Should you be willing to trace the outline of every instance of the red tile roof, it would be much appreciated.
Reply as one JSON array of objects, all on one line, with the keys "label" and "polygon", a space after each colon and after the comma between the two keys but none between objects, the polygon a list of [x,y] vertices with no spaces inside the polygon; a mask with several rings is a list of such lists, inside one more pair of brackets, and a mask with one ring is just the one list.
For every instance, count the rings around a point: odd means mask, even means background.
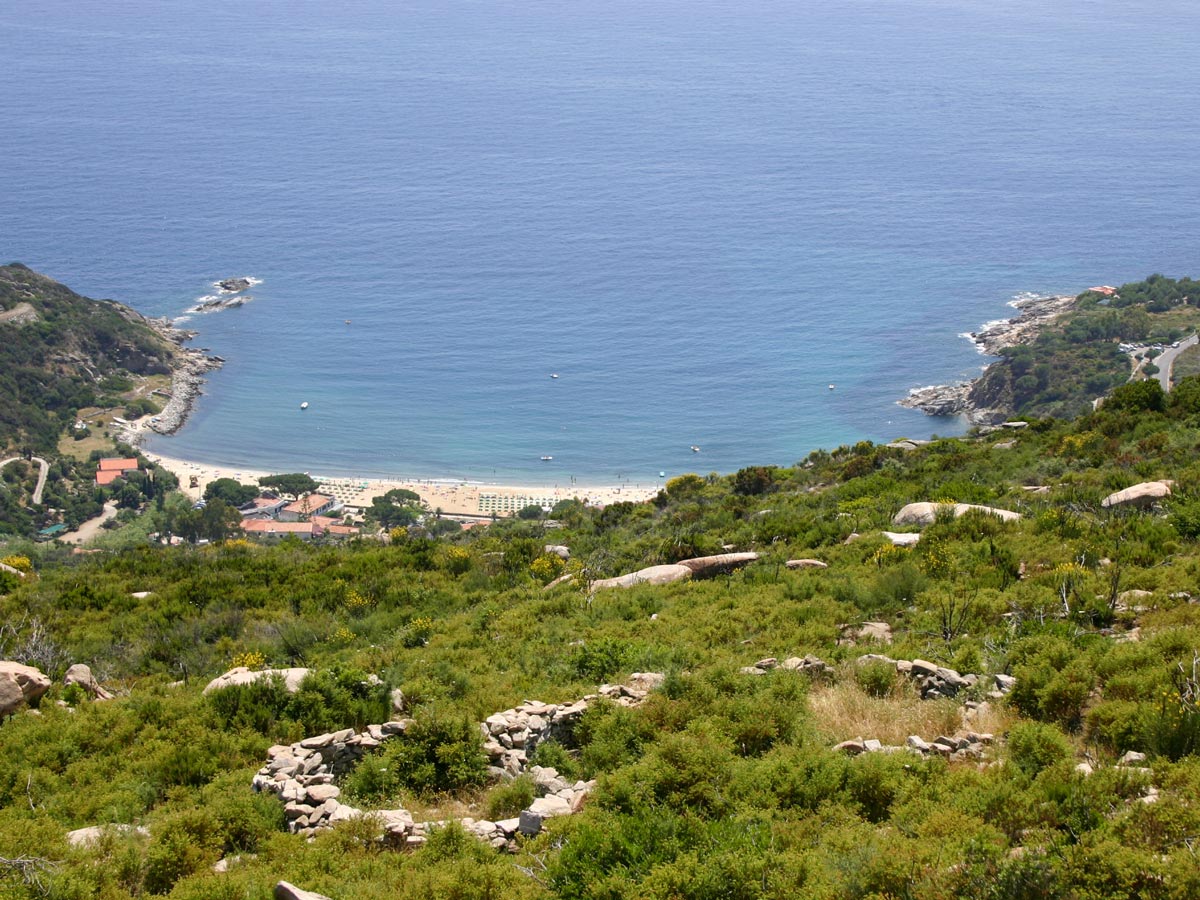
[{"label": "red tile roof", "polygon": [[305,515],[330,503],[335,499],[329,496],[314,493],[288,504],[284,509],[288,512]]},{"label": "red tile roof", "polygon": [[245,532],[252,533],[311,533],[313,527],[311,523],[305,522],[283,522],[267,519],[251,519],[243,522],[242,527]]},{"label": "red tile roof", "polygon": [[99,461],[99,471],[121,471],[140,468],[136,458],[104,458]]}]

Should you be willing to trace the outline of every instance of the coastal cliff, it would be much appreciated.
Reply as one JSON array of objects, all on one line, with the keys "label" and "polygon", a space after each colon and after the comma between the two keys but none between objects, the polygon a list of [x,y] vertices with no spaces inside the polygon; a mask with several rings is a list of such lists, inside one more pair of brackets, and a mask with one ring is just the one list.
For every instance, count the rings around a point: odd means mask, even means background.
[{"label": "coastal cliff", "polygon": [[990,323],[968,337],[984,355],[1002,357],[987,367],[982,375],[970,381],[916,389],[898,403],[903,407],[921,410],[932,416],[964,416],[974,425],[995,424],[1004,420],[1018,410],[1013,388],[1013,374],[1004,353],[1011,348],[1033,344],[1047,327],[1077,306],[1077,297],[1063,295],[1029,297],[1013,301],[1012,306],[1019,311],[1015,317]]}]

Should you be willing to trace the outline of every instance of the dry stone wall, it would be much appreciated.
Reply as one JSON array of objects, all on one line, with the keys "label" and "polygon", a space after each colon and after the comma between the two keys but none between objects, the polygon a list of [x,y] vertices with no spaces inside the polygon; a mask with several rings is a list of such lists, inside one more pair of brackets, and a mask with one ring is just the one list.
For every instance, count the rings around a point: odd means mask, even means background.
[{"label": "dry stone wall", "polygon": [[[491,774],[500,781],[529,774],[538,797],[519,816],[496,822],[466,818],[459,821],[465,830],[498,849],[511,849],[518,835],[536,835],[546,819],[577,812],[595,781],[565,781],[555,769],[528,764],[537,745],[548,738],[568,743],[580,718],[592,704],[602,700],[630,707],[638,706],[665,679],[661,673],[636,673],[623,685],[602,685],[598,692],[565,705],[530,701],[491,716],[480,725]],[[351,729],[310,737],[289,745],[271,746],[267,762],[255,775],[251,784],[255,791],[274,793],[284,804],[288,828],[293,833],[312,834],[364,813],[340,801],[341,790],[334,782],[354,768],[364,756],[391,740],[402,739],[412,720],[397,720],[370,726],[361,733]],[[416,822],[407,810],[371,811],[382,822],[384,844],[405,850],[423,845],[430,830],[446,822]]]}]

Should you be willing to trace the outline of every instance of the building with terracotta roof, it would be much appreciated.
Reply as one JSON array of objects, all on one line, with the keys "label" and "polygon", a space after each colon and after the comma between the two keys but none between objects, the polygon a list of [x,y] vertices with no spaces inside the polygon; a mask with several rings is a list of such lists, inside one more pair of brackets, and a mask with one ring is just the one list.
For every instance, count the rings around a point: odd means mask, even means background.
[{"label": "building with terracotta roof", "polygon": [[319,529],[308,522],[287,521],[277,521],[269,519],[249,519],[243,521],[242,526],[243,530],[247,536],[269,540],[279,540],[289,535],[293,535],[305,541],[312,541],[318,534]]},{"label": "building with terracotta roof", "polygon": [[99,462],[96,478],[96,484],[102,486],[110,484],[130,471],[135,471],[139,469],[137,458],[103,458]]},{"label": "building with terracotta roof", "polygon": [[279,521],[294,522],[302,519],[326,514],[337,506],[337,501],[334,497],[316,493],[311,493],[283,507],[279,512]]}]

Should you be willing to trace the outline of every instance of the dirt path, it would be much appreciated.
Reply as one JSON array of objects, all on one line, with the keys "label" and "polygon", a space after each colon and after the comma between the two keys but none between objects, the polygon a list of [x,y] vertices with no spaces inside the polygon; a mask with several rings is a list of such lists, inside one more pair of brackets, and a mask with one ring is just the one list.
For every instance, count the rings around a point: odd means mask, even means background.
[{"label": "dirt path", "polygon": [[58,539],[69,544],[83,544],[93,539],[100,531],[104,523],[116,516],[118,511],[116,504],[111,502],[105,504],[101,515],[83,523],[77,531],[62,536]]}]

